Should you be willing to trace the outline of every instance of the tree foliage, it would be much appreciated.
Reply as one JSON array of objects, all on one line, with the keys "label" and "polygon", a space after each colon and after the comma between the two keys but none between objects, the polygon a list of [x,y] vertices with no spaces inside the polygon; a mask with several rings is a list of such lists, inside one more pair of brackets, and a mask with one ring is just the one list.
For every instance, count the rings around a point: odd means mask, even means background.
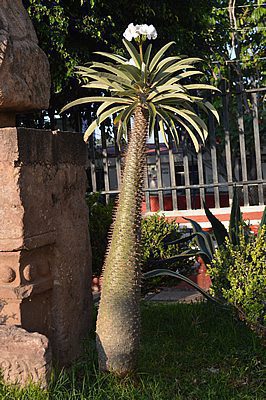
[{"label": "tree foliage", "polygon": [[90,60],[93,51],[110,49],[120,54],[125,55],[120,39],[128,23],[132,21],[143,23],[148,21],[157,27],[158,35],[157,48],[170,39],[176,41],[176,49],[179,54],[196,55],[204,58],[208,53],[206,42],[207,28],[209,24],[208,16],[215,1],[206,2],[205,0],[169,0],[162,2],[155,0],[150,1],[106,0],[22,0],[29,13],[37,32],[41,46],[48,56],[50,62],[53,84],[51,106],[58,109],[69,100],[77,97],[78,84],[73,78],[73,71],[76,65],[82,65]]},{"label": "tree foliage", "polygon": [[245,88],[256,85],[261,86],[265,85],[265,58],[266,36],[265,23],[266,11],[265,2],[261,0],[239,0],[236,2],[232,0],[219,0],[213,8],[209,18],[210,22],[210,26],[207,37],[207,45],[210,51],[210,60],[213,66],[213,75],[216,80],[220,80],[223,77],[232,81],[238,81],[242,78]]}]

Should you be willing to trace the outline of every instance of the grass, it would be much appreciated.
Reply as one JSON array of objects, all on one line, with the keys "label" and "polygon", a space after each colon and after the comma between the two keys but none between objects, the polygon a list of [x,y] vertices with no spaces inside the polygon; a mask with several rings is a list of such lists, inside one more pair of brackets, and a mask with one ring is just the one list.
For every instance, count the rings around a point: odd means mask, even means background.
[{"label": "grass", "polygon": [[143,303],[142,308],[142,321],[143,330],[138,372],[135,378],[129,378],[122,381],[112,376],[99,374],[97,370],[96,357],[93,338],[89,338],[86,348],[87,354],[68,371],[62,372],[54,377],[47,392],[32,386],[20,390],[15,387],[0,385],[0,399],[13,400],[122,400],[234,400],[262,400],[266,398],[265,373],[263,369],[266,353],[260,339],[242,323],[235,320],[229,312],[206,303],[193,304],[157,304]]}]

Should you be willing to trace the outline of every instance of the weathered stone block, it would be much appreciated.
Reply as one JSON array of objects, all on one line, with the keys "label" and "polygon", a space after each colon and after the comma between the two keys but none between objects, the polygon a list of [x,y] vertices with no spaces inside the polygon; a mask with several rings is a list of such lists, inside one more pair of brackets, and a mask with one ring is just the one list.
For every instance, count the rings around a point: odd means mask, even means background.
[{"label": "weathered stone block", "polygon": [[45,336],[38,333],[30,333],[22,329],[15,326],[6,326],[0,325],[0,374],[2,379],[7,383],[25,385],[30,382],[33,382],[45,387],[49,380],[51,372],[52,362],[52,352],[48,340]]},{"label": "weathered stone block", "polygon": [[13,126],[15,113],[23,111],[47,108],[49,104],[50,92],[50,76],[48,59],[42,50],[39,48],[36,34],[30,19],[23,5],[21,0],[1,0],[0,15],[0,126]]},{"label": "weathered stone block", "polygon": [[56,132],[19,128],[1,128],[0,133],[0,304],[0,322],[11,325],[16,324],[30,331],[36,331],[46,335],[50,340],[55,358],[62,364],[67,364],[78,356],[82,348],[82,340],[87,334],[91,324],[92,304],[90,287],[91,277],[91,254],[88,230],[88,210],[85,202],[86,180],[85,166],[87,161],[86,147],[81,135],[74,133]]}]

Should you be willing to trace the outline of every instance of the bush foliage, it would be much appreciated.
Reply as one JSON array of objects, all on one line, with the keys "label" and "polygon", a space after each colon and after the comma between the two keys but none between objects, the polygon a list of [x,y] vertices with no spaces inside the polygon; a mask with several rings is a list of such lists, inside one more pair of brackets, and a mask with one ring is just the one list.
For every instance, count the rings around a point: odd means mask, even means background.
[{"label": "bush foliage", "polygon": [[[142,244],[143,266],[143,273],[153,269],[154,265],[151,263],[155,260],[165,260],[175,256],[183,250],[180,244],[165,245],[166,239],[170,241],[181,238],[186,231],[186,229],[180,229],[179,224],[174,221],[169,221],[163,216],[159,216],[157,213],[142,220],[141,231],[142,229]],[[189,259],[178,260],[174,263],[169,263],[168,267],[174,270],[178,270],[183,273],[190,272],[191,267],[194,262]],[[184,247],[188,248],[187,243]]]},{"label": "bush foliage", "polygon": [[99,276],[101,275],[104,258],[108,242],[108,232],[110,228],[112,222],[112,218],[114,203],[112,202],[106,204],[103,202],[99,193],[92,193],[87,198],[87,204],[89,208],[89,228],[92,251],[92,269],[93,275]]},{"label": "bush foliage", "polygon": [[256,324],[266,325],[266,294],[265,290],[266,286],[266,224],[261,229],[260,235],[256,236],[249,233],[248,239],[243,229],[239,232],[239,245],[233,245],[227,238],[224,246],[217,249],[211,264],[207,267],[212,280],[211,293],[221,297],[234,306],[242,313],[248,322]]}]

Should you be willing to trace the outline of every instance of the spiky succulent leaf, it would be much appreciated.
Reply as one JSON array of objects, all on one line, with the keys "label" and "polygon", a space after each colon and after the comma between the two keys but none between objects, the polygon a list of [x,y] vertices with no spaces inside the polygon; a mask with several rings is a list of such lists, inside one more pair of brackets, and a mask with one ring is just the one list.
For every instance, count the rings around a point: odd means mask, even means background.
[{"label": "spiky succulent leaf", "polygon": [[265,206],[262,218],[260,224],[260,226],[262,229],[263,225],[266,225],[266,208]]},{"label": "spiky succulent leaf", "polygon": [[143,274],[143,275],[145,279],[154,278],[160,276],[170,276],[181,280],[187,283],[193,287],[198,291],[208,300],[220,305],[224,305],[219,300],[213,297],[207,292],[190,279],[179,273],[166,269],[154,269],[156,270],[149,271]]},{"label": "spiky succulent leaf", "polygon": [[197,222],[193,220],[188,218],[183,218],[188,221],[192,224],[193,232],[197,235],[195,236],[197,244],[201,252],[204,262],[207,263],[211,262],[213,257],[214,251],[214,246],[212,242],[212,240],[209,233],[204,231],[201,227]]},{"label": "spiky succulent leaf", "polygon": [[212,213],[207,206],[205,202],[203,202],[204,206],[205,213],[208,219],[212,226],[213,232],[217,242],[218,246],[221,246],[225,244],[226,237],[228,237],[228,233],[225,227],[220,220],[217,219]]},{"label": "spiky succulent leaf", "polygon": [[233,197],[229,225],[229,233],[231,241],[234,245],[238,245],[239,243],[239,237],[240,225],[242,217],[237,193],[237,188],[238,187],[234,186]]},{"label": "spiky succulent leaf", "polygon": [[259,236],[261,235],[262,229],[264,226],[265,224],[266,226],[266,208],[265,206],[261,221],[259,226],[258,235]]}]

